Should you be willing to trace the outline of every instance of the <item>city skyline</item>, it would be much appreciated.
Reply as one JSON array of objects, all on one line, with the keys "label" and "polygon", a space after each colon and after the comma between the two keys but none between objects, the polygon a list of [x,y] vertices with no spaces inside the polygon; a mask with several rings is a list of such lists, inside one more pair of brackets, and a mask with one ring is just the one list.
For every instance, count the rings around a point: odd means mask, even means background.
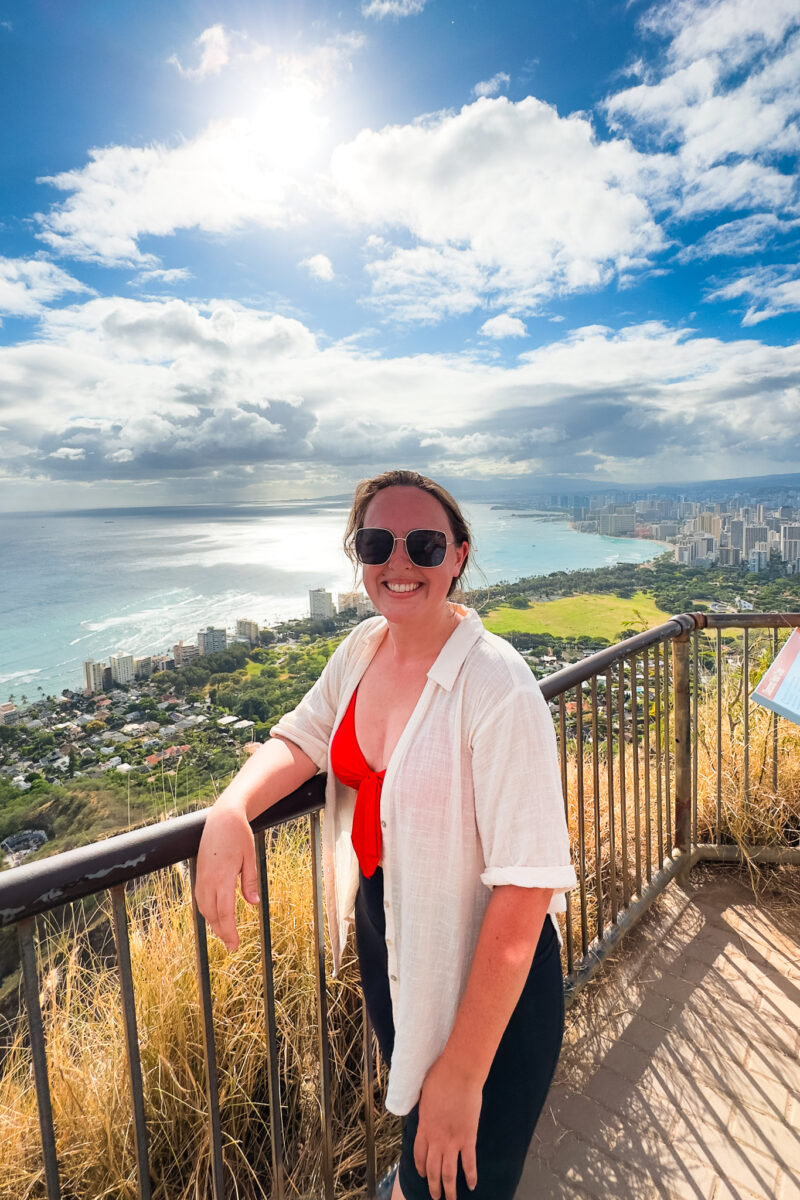
[{"label": "city skyline", "polygon": [[5,167],[0,195],[0,502],[7,510],[265,500],[346,492],[357,478],[395,464],[492,486],[540,476],[643,485],[800,471],[800,267],[800,201],[796,170],[800,108],[800,6],[796,0],[611,0],[605,5],[437,0],[366,0],[334,6],[319,0],[278,13],[244,0],[219,15],[192,0],[167,8],[106,5],[103,22],[82,2],[60,16],[42,1],[0,0]]}]

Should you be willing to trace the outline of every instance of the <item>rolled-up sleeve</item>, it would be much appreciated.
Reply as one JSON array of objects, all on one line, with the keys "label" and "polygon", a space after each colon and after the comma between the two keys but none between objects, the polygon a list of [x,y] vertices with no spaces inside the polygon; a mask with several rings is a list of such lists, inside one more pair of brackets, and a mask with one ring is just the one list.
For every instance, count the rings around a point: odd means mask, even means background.
[{"label": "rolled-up sleeve", "polygon": [[[533,677],[529,684],[514,686],[501,703],[483,713],[472,736],[472,767],[476,821],[486,866],[480,880],[488,886],[511,885],[549,889],[560,895],[576,886],[576,876],[571,860],[555,734],[549,709]],[[563,911],[563,895],[550,907]]]}]

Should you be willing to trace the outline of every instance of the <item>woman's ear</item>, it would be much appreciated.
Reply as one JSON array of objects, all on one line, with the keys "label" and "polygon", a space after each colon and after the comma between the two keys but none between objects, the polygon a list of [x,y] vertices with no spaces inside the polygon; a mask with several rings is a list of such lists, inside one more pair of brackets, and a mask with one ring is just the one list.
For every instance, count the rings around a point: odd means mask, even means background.
[{"label": "woman's ear", "polygon": [[463,541],[457,552],[459,559],[458,565],[459,569],[456,578],[459,578],[463,570],[464,564],[467,558],[469,551],[469,542]]}]

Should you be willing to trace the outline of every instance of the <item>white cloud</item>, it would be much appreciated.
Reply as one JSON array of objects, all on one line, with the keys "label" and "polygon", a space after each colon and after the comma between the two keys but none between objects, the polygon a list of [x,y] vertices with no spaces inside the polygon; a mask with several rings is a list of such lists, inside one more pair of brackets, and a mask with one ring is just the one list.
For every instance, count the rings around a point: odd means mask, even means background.
[{"label": "white cloud", "polygon": [[372,300],[396,319],[402,321],[431,323],[470,312],[481,305],[483,296],[491,287],[488,272],[474,253],[447,246],[435,247],[422,245],[411,249],[392,249],[384,258],[377,258],[368,263],[366,269],[373,281]]},{"label": "white cloud", "polygon": [[190,279],[193,274],[186,268],[173,268],[167,269],[153,268],[139,272],[131,282],[132,285],[137,285],[154,282],[169,284]]},{"label": "white cloud", "polygon": [[353,58],[366,44],[366,36],[357,32],[335,34],[324,43],[299,53],[291,54],[284,53],[278,56],[277,61],[280,72],[288,79],[302,82],[313,87],[317,93],[334,86],[343,73],[351,71]]},{"label": "white cloud", "polygon": [[334,270],[330,258],[323,254],[317,254],[301,260],[299,265],[307,268],[312,277],[322,281],[332,281],[334,277]]},{"label": "white cloud", "polygon": [[196,67],[183,67],[177,55],[172,55],[167,61],[174,66],[184,78],[200,79],[217,74],[227,65],[230,59],[230,46],[228,34],[223,25],[217,24],[205,29],[194,42],[200,53],[200,61]]},{"label": "white cloud", "polygon": [[782,159],[800,150],[800,92],[796,86],[800,71],[800,7],[796,0],[775,0],[767,5],[758,0],[672,0],[649,13],[645,25],[655,32],[672,36],[665,52],[661,52],[655,68],[639,65],[640,82],[607,98],[605,108],[613,129],[639,137],[646,146],[658,146],[672,159],[673,171],[651,177],[649,193],[684,218],[727,208],[790,208],[797,200],[796,182],[782,168]]},{"label": "white cloud", "polygon": [[[0,348],[0,383],[7,434],[0,459],[0,476],[17,479],[117,480],[162,485],[162,481],[208,480],[210,470],[228,471],[232,487],[240,487],[245,466],[254,468],[254,487],[285,474],[324,476],[374,466],[376,456],[434,470],[513,474],[532,469],[612,477],[616,473],[632,480],[757,473],[800,467],[796,413],[800,395],[800,345],[773,346],[752,339],[726,342],[651,322],[619,330],[588,326],[521,355],[512,366],[503,366],[493,354],[414,354],[382,359],[346,343],[321,346],[302,323],[222,301],[200,307],[183,302],[108,298],[46,313],[40,338]],[[754,409],[762,416],[756,437],[751,419]]]},{"label": "white cloud", "polygon": [[424,9],[427,0],[365,0],[362,4],[362,15],[369,17],[375,17],[381,19],[385,17],[401,18],[419,13]]},{"label": "white cloud", "polygon": [[408,230],[420,243],[411,250],[404,248],[371,265],[376,299],[388,311],[435,320],[447,312],[464,312],[484,301],[522,313],[538,309],[544,296],[599,288],[619,273],[641,268],[666,242],[638,188],[644,159],[623,139],[598,143],[590,122],[583,116],[560,117],[553,108],[530,96],[516,104],[504,98],[479,100],[456,113],[439,113],[409,125],[363,132],[333,153],[331,170],[344,214],[367,225]]},{"label": "white cloud", "polygon": [[70,195],[41,218],[41,238],[60,253],[108,264],[142,264],[150,268],[159,265],[153,255],[142,252],[138,244],[141,237],[170,235],[179,229],[196,228],[215,233],[233,233],[249,223],[269,228],[284,228],[298,219],[298,187],[290,173],[281,165],[282,147],[271,143],[258,119],[246,118],[213,122],[203,133],[176,146],[157,144],[142,148],[117,146],[91,151],[89,165],[42,180]]},{"label": "white cloud", "polygon": [[63,270],[45,259],[14,259],[0,257],[0,313],[25,317],[38,315],[49,302],[66,293],[88,293],[90,289]]},{"label": "white cloud", "polygon": [[655,6],[644,16],[643,25],[655,32],[672,35],[667,56],[677,65],[693,62],[707,55],[725,55],[731,67],[739,66],[760,51],[773,50],[779,46],[789,30],[797,25],[799,16],[797,0],[730,0],[668,0]]},{"label": "white cloud", "polygon": [[489,319],[481,326],[479,332],[485,336],[495,339],[510,337],[522,337],[527,335],[527,329],[523,321],[506,313]]},{"label": "white cloud", "polygon": [[111,265],[161,266],[157,258],[140,247],[141,239],[170,235],[181,229],[196,229],[215,234],[233,234],[248,226],[282,229],[304,220],[311,201],[314,158],[329,135],[330,107],[326,93],[348,67],[365,40],[361,34],[341,34],[303,53],[277,57],[267,82],[260,60],[267,51],[247,43],[236,55],[237,64],[251,63],[243,88],[243,116],[214,120],[195,137],[141,146],[118,145],[90,150],[87,165],[39,180],[66,194],[66,198],[39,217],[41,238],[59,253]]},{"label": "white cloud", "polygon": [[745,296],[751,301],[742,319],[743,326],[752,326],[778,315],[800,311],[800,267],[794,265],[786,268],[774,267],[760,268],[714,290],[707,295],[708,300],[734,300]]},{"label": "white cloud", "polygon": [[725,223],[710,230],[697,242],[684,248],[677,256],[682,263],[698,259],[705,260],[719,256],[742,256],[755,253],[763,249],[776,237],[800,226],[800,221],[782,221],[772,213],[757,213],[750,216]]},{"label": "white cloud", "polygon": [[473,89],[473,94],[477,97],[488,97],[496,95],[507,88],[510,83],[510,76],[504,72],[498,72],[488,80],[482,81],[476,84]]}]

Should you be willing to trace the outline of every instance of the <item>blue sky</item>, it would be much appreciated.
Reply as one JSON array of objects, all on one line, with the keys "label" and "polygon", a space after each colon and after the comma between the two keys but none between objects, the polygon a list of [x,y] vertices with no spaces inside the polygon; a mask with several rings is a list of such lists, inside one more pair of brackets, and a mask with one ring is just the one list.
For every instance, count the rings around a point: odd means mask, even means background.
[{"label": "blue sky", "polygon": [[800,470],[800,196],[796,173],[800,125],[800,0],[569,0],[565,4],[452,0],[367,0],[351,3],[103,3],[0,0],[0,99],[4,116],[0,183],[0,506],[10,509],[265,499],[341,492],[366,473],[402,464],[457,482],[572,480],[650,484]]}]

